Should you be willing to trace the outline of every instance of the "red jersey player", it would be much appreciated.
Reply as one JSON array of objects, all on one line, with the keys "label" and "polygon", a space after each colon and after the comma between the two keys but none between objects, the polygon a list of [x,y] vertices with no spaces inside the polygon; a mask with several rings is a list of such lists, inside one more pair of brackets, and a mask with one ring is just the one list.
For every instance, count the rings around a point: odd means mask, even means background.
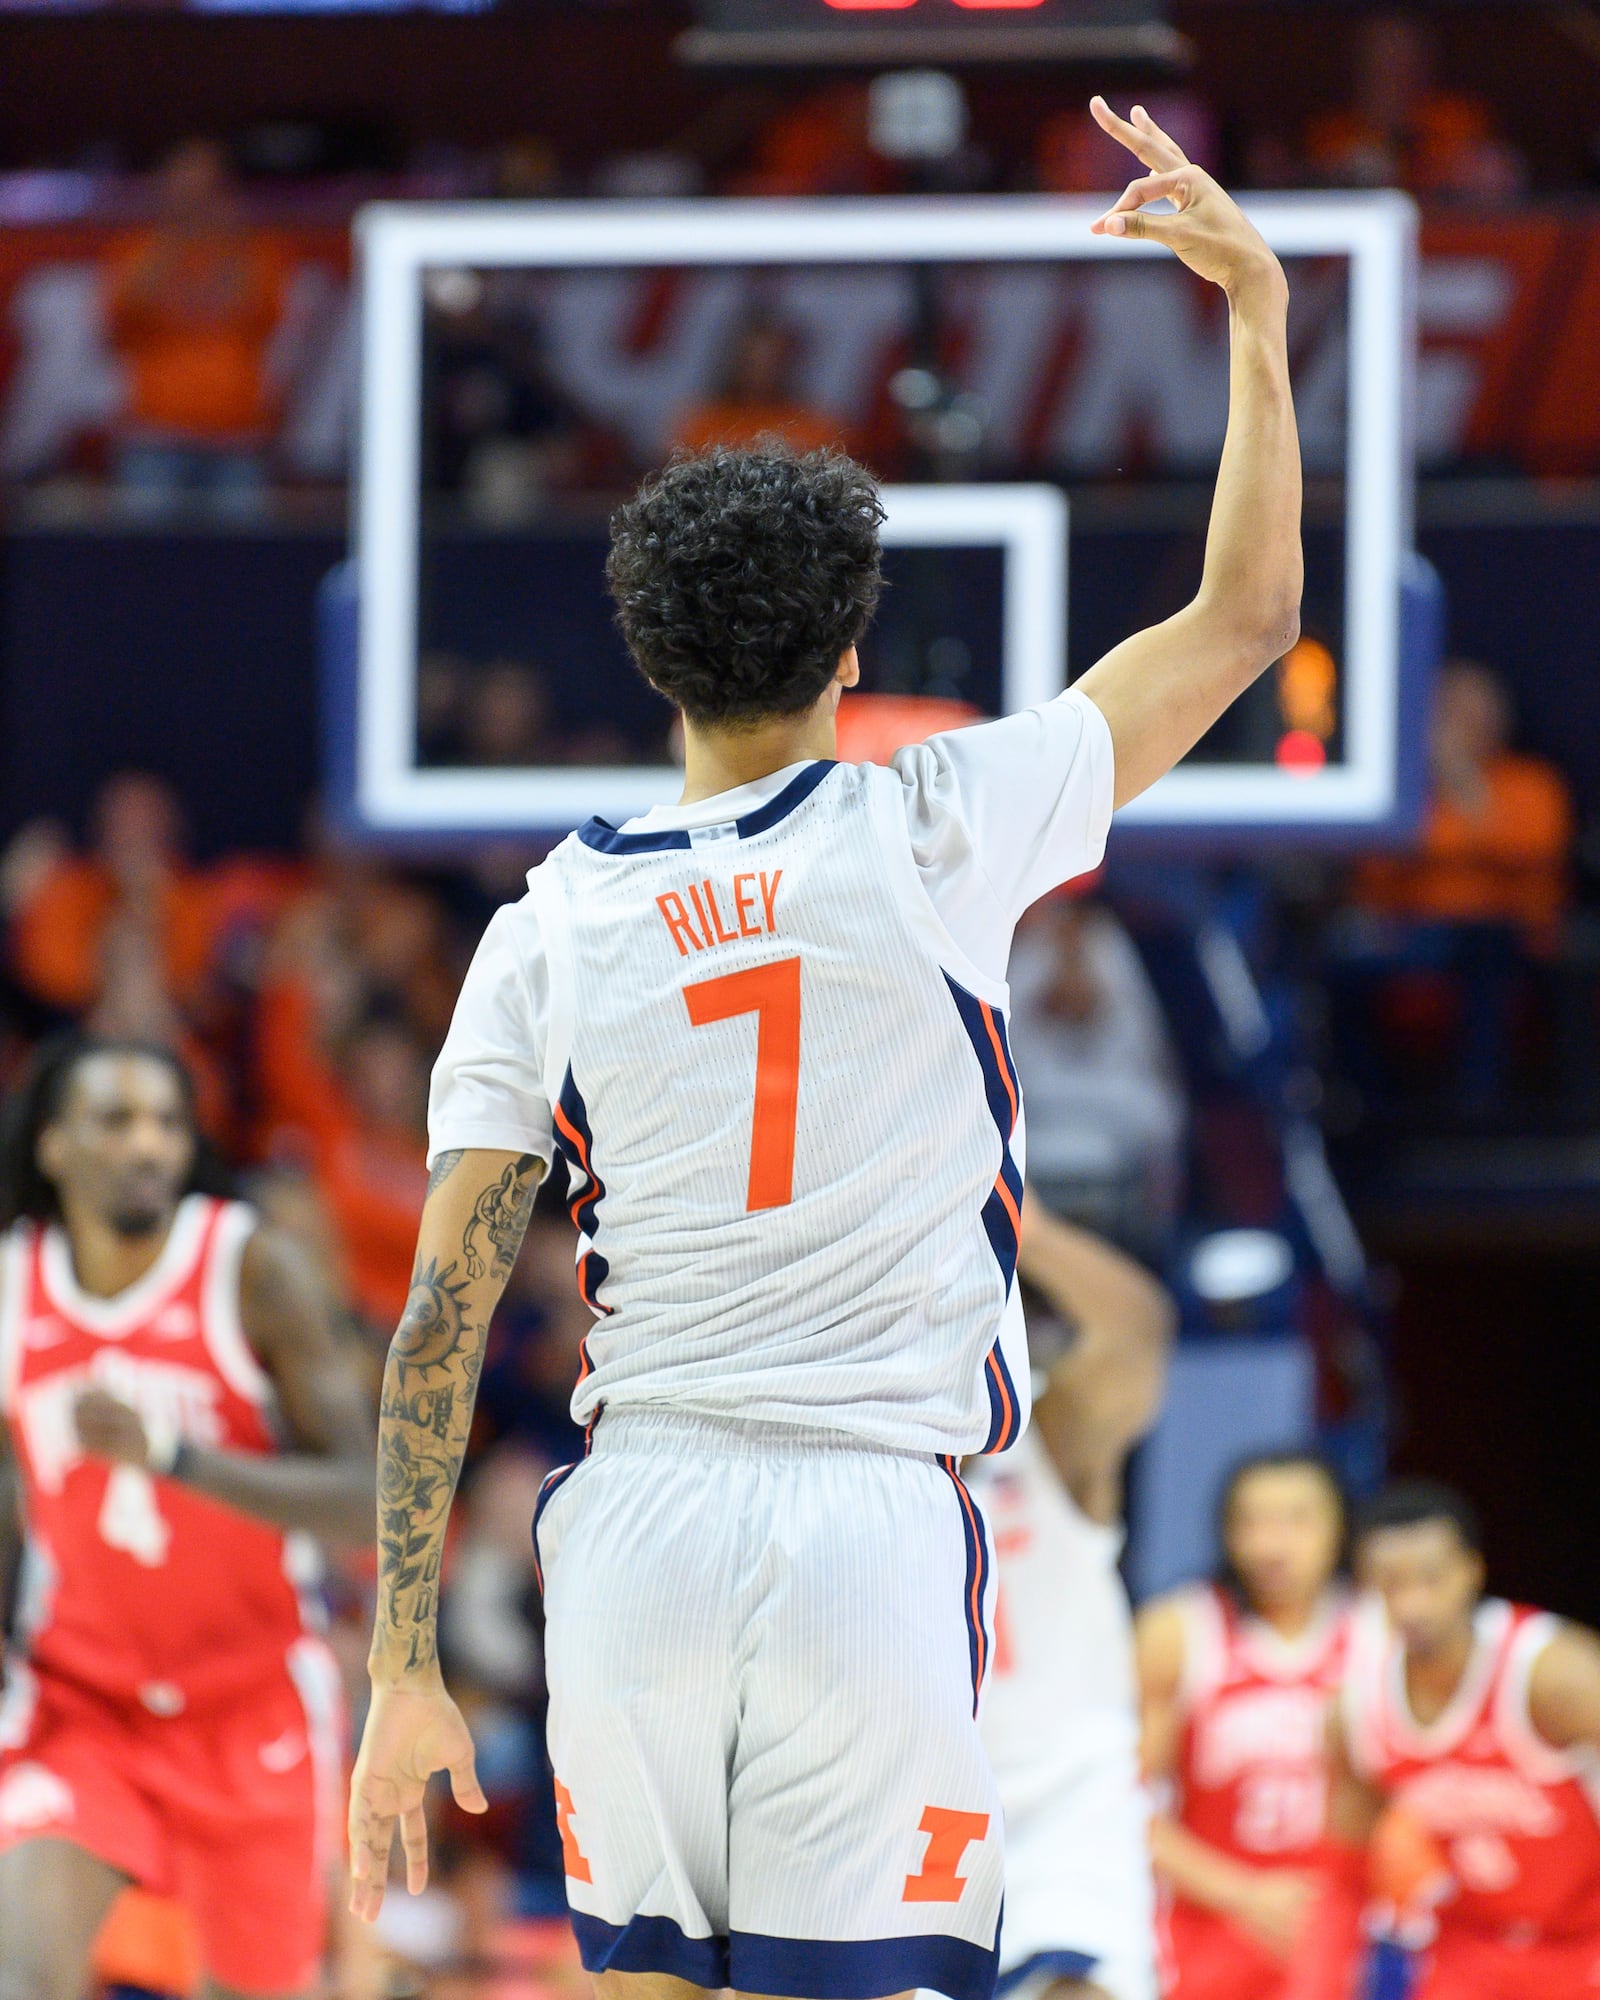
[{"label": "red jersey player", "polygon": [[1551,1616],[1483,1596],[1484,1568],[1476,1513],[1461,1496],[1430,1481],[1405,1481],[1390,1487],[1364,1515],[1357,1545],[1358,1574],[1381,1598],[1387,1619],[1361,1620],[1332,1732],[1335,1835],[1362,1841],[1390,1803],[1433,1837],[1451,1877],[1414,2000],[1588,2000],[1600,1989],[1600,1824],[1595,1797],[1600,1761],[1600,1636]]},{"label": "red jersey player", "polygon": [[1342,1671],[1349,1619],[1335,1580],[1344,1534],[1343,1498],[1328,1468],[1314,1456],[1289,1452],[1250,1459],[1235,1470],[1224,1492],[1220,1521],[1230,1583],[1193,1587],[1147,1605],[1137,1625],[1146,1774],[1174,1786],[1173,1812],[1154,1825],[1154,1856],[1164,1889],[1168,2000],[1285,2000],[1289,1968],[1316,1898],[1314,1870],[1325,1838],[1328,1785],[1325,1742],[1328,1710]]},{"label": "red jersey player", "polygon": [[331,1654],[308,1628],[300,1594],[315,1565],[307,1534],[370,1537],[374,1510],[371,1419],[355,1372],[338,1351],[324,1304],[293,1251],[242,1205],[190,1191],[196,1155],[190,1082],[166,1050],[77,1038],[50,1050],[8,1112],[0,1185],[0,1407],[26,1537],[0,1723],[0,1995],[5,2000],[78,2000],[96,1930],[127,1882],[184,1899],[198,1927],[210,1998],[307,1992],[318,1971],[325,1926],[326,1811],[338,1811],[340,1698]]}]

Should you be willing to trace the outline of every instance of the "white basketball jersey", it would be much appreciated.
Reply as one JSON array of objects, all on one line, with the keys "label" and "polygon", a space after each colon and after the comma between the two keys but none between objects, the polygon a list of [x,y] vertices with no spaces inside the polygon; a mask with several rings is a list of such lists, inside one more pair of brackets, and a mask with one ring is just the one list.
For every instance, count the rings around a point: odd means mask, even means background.
[{"label": "white basketball jersey", "polygon": [[846,1405],[851,1429],[891,1445],[939,1452],[1004,1448],[1025,1418],[1025,1343],[1013,1280],[1022,1189],[1020,1097],[1005,1035],[1004,991],[948,971],[916,881],[895,779],[877,766],[809,764],[764,811],[711,829],[625,835],[590,824],[549,858],[537,888],[553,996],[547,1070],[558,1145],[571,1168],[583,1290],[599,1315],[574,1416],[668,1399],[685,1410],[791,1424],[832,1425]]},{"label": "white basketball jersey", "polygon": [[641,1405],[849,1433],[897,1449],[953,1455],[1005,1448],[1026,1421],[1028,1370],[1014,1275],[1023,1180],[1022,1105],[1006,1032],[1005,960],[1017,915],[1045,888],[1098,862],[1111,806],[1110,734],[1092,702],[1072,693],[1053,704],[904,751],[892,766],[805,763],[717,798],[613,827],[591,820],[529,875],[529,896],[494,919],[468,980],[434,1080],[432,1151],[467,1145],[561,1152],[569,1166],[581,1288],[597,1315],[572,1408],[578,1421]]},{"label": "white basketball jersey", "polygon": [[1084,1781],[1096,1767],[1118,1769],[1131,1790],[1137,1790],[1137,1709],[1131,1612],[1118,1567],[1124,1532],[1089,1520],[1070,1497],[1037,1432],[1029,1432],[1003,1461],[977,1461],[966,1473],[989,1521],[997,1558],[998,1586],[994,1659],[981,1726],[1009,1818],[1027,1814],[1053,1794]]}]

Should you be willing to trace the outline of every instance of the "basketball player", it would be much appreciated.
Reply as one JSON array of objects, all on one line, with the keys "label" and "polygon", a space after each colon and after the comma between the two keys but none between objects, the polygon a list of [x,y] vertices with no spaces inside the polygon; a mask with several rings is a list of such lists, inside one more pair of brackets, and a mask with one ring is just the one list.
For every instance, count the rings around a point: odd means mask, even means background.
[{"label": "basketball player", "polygon": [[435,1579],[488,1323],[552,1149],[567,1159],[580,1238],[578,1282],[597,1314],[573,1408],[592,1450],[546,1484],[535,1532],[545,1591],[552,1752],[571,1906],[584,1960],[607,1994],[711,1989],[866,2000],[922,1985],[962,2000],[989,2000],[1004,1872],[998,1803],[974,1714],[990,1658],[990,1544],[958,1461],[1015,1441],[1028,1414],[1024,1333],[1013,1284],[1022,1185],[1020,1108],[1004,1013],[1011,931],[1032,900],[1099,862],[1111,810],[1163,774],[1293,636],[1301,578],[1298,456],[1285,360],[1283,272],[1234,204],[1142,112],[1127,124],[1096,99],[1096,116],[1151,168],[1097,227],[1163,241],[1231,299],[1233,401],[1199,596],[1171,620],[1120,645],[1059,700],[902,751],[890,767],[835,763],[835,715],[878,591],[880,500],[872,479],[843,455],[719,450],[670,464],[616,517],[608,575],[634,660],[684,717],[683,798],[618,828],[592,820],[531,874],[528,896],[493,919],[460,998],[430,1104],[432,1172],[411,1298],[390,1351],[380,1444],[380,1590],[370,1711],[352,1796],[354,1908],[377,1913],[397,1824],[413,1889],[425,1881],[424,1783],[444,1766],[465,1805],[480,1805],[468,1735],[438,1673]]},{"label": "basketball player", "polygon": [[341,1784],[340,1699],[332,1654],[308,1629],[299,1586],[308,1579],[308,1534],[362,1539],[371,1531],[371,1426],[356,1374],[336,1348],[326,1308],[289,1245],[258,1228],[250,1208],[190,1191],[196,1156],[191,1084],[166,1049],[75,1038],[49,1050],[10,1109],[0,1171],[0,1414],[14,1464],[27,1540],[0,1718],[0,2000],[78,2000],[99,1925],[126,1883],[183,1899],[195,1919],[210,1996],[309,1994],[318,1972],[327,1919],[328,1814]]},{"label": "basketball player", "polygon": [[1296,1955],[1306,1944],[1325,1838],[1329,1778],[1326,1759],[1327,1714],[1343,1667],[1349,1627],[1346,1599],[1335,1583],[1344,1537],[1343,1499],[1329,1469],[1313,1455],[1286,1453],[1251,1458],[1233,1471],[1219,1510],[1228,1581],[1189,1588],[1146,1606],[1137,1624],[1146,1775],[1173,1785],[1173,1812],[1155,1823],[1153,1850],[1166,1893],[1165,1924],[1170,2000],[1286,2000]]},{"label": "basketball player", "polygon": [[1118,1568],[1122,1544],[1123,1478],[1127,1454],[1155,1419],[1163,1395],[1174,1314],[1166,1294],[1135,1262],[1084,1232],[1054,1219],[1031,1196],[1025,1201],[1018,1273],[1033,1292],[1028,1317],[1030,1350],[1043,1375],[1031,1426],[1010,1453],[973,1462],[969,1476],[991,1528],[998,1576],[992,1675],[981,1725],[1003,1804],[1006,1839],[1006,1896],[998,1990],[1025,2000],[1155,2000],[1154,1915],[1144,1788],[1141,1782],[1131,1614]]},{"label": "basketball player", "polygon": [[1381,1495],[1362,1516],[1356,1549],[1358,1578],[1380,1596],[1388,1621],[1359,1624],[1334,1729],[1334,1833],[1348,1843],[1364,1842],[1388,1801],[1433,1838],[1450,1879],[1414,2000],[1591,2000],[1600,1989],[1600,1826],[1596,1802],[1600,1754],[1600,1636],[1546,1614],[1485,1597],[1481,1536],[1475,1511],[1458,1493],[1429,1481],[1402,1481]]}]

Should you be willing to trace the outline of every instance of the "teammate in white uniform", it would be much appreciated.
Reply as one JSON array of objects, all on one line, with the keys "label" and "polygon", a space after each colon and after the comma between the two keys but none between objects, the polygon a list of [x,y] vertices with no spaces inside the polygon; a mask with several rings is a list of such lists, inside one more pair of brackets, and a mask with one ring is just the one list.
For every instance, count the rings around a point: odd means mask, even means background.
[{"label": "teammate in white uniform", "polygon": [[1029,1338],[1041,1379],[1031,1427],[1012,1453],[976,1462],[969,1475],[992,1530],[998,1573],[994,1663],[981,1726],[1002,1798],[1006,1837],[1006,1895],[999,1990],[1023,2000],[1155,2000],[1154,1907],[1146,1801],[1139,1768],[1138,1703],[1130,1606],[1118,1569],[1122,1546],[1123,1477],[1128,1454],[1156,1417],[1164,1391],[1173,1313],[1163,1289],[1123,1253],[1049,1216],[1031,1196],[1024,1211],[1019,1273],[1036,1294],[1029,1302]]},{"label": "teammate in white uniform", "polygon": [[448,1767],[463,1804],[480,1805],[469,1738],[437,1670],[435,1581],[490,1313],[516,1253],[535,1182],[556,1149],[566,1157],[580,1239],[579,1282],[598,1315],[574,1403],[592,1450],[547,1486],[536,1528],[547,1606],[550,1731],[570,1900],[585,1961],[605,1994],[708,1988],[866,2000],[923,1984],[961,2000],[987,2000],[995,1979],[1003,1865],[998,1801],[973,1712],[989,1663],[990,1546],[957,1464],[1020,1433],[1029,1385],[1013,1284],[1023,1167],[1020,1105],[1005,1032],[1007,951],[1023,908],[1100,859],[1111,809],[1163,774],[1294,636],[1301,577],[1298,457],[1288,383],[1283,272],[1234,204],[1141,113],[1128,125],[1096,99],[1098,119],[1153,169],[1097,228],[1160,238],[1231,297],[1233,401],[1200,595],[1171,620],[1122,644],[1058,701],[900,753],[890,768],[834,764],[836,708],[877,595],[879,500],[869,477],[841,455],[719,451],[668,466],[616,518],[609,575],[633,658],[684,715],[686,775],[681,804],[616,829],[593,821],[557,849],[487,931],[436,1074],[430,1121],[433,1169],[411,1298],[390,1352],[380,1448],[380,1581],[372,1702],[352,1793],[353,1906],[376,1913],[398,1823],[414,1889],[427,1875],[422,1793],[429,1772]]}]

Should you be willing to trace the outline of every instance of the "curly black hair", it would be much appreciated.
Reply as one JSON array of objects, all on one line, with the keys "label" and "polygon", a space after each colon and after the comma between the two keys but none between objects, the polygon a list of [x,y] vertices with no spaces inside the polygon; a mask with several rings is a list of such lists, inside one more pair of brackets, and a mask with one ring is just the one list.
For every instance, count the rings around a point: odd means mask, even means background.
[{"label": "curly black hair", "polygon": [[674,458],[613,516],[607,576],[622,633],[640,673],[693,722],[735,728],[802,712],[815,702],[870,620],[881,588],[879,528],[885,512],[872,475],[839,450],[794,453],[779,440],[761,440],[751,449],[718,448]]}]

